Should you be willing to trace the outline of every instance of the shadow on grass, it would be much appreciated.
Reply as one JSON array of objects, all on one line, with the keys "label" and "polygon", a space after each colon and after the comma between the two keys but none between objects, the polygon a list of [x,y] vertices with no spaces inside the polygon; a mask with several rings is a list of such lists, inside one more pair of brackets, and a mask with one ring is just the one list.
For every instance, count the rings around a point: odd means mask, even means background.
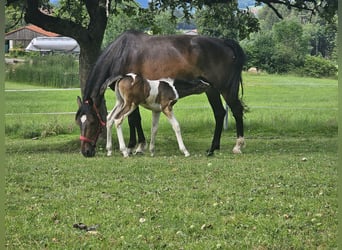
[{"label": "shadow on grass", "polygon": [[50,153],[52,152],[61,153],[76,153],[80,152],[80,143],[78,139],[74,137],[68,136],[57,136],[53,137],[42,138],[30,139],[6,139],[5,148],[7,154],[24,153],[42,153],[46,152]]}]

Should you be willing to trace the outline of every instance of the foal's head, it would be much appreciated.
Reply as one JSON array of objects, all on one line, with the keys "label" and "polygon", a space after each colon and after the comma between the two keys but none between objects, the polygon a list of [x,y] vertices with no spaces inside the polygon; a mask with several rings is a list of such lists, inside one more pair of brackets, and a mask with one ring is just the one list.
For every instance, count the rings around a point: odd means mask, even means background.
[{"label": "foal's head", "polygon": [[78,96],[77,101],[79,108],[76,114],[75,118],[76,122],[80,127],[81,133],[80,137],[81,145],[81,150],[82,154],[86,157],[93,157],[95,154],[96,143],[99,136],[102,131],[102,129],[105,125],[105,123],[102,119],[99,113],[98,109],[91,99],[90,100],[86,100],[82,102],[80,97]]}]

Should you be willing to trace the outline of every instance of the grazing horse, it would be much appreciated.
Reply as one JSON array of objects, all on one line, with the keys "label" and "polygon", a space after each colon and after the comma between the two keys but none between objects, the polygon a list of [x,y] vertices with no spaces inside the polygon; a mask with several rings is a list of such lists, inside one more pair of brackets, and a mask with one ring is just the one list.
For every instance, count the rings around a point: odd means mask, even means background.
[{"label": "grazing horse", "polygon": [[[137,31],[127,31],[122,34],[103,51],[92,70],[87,80],[82,102],[78,97],[79,108],[76,117],[81,129],[81,150],[84,156],[94,156],[96,141],[100,128],[104,126],[106,115],[106,110],[103,99],[104,92],[100,89],[107,79],[113,76],[124,75],[131,72],[141,75],[145,79],[156,79],[167,78],[178,79],[184,82],[203,80],[211,85],[205,92],[214,114],[215,120],[215,130],[211,145],[207,152],[211,156],[216,149],[220,149],[220,141],[223,127],[223,123],[226,112],[222,104],[221,95],[230,108],[236,121],[236,131],[237,137],[236,144],[233,149],[233,153],[241,153],[241,148],[244,143],[243,113],[244,106],[239,98],[239,90],[242,85],[241,74],[245,59],[245,55],[238,43],[233,40],[226,40],[201,36],[180,35],[160,36],[151,36]],[[139,110],[137,109],[129,117],[131,140],[136,128],[140,137],[139,142],[144,139],[141,127],[141,120]]]},{"label": "grazing horse", "polygon": [[172,126],[175,133],[180,151],[182,151],[187,158],[190,155],[183,142],[179,124],[174,115],[172,108],[179,98],[189,95],[203,93],[210,85],[204,81],[194,84],[187,82],[180,84],[180,81],[171,79],[147,80],[133,73],[129,73],[122,77],[114,77],[107,80],[103,87],[107,89],[107,86],[115,89],[116,97],[116,105],[107,117],[107,154],[108,156],[112,155],[112,127],[115,122],[120,150],[125,158],[129,156],[129,151],[126,147],[123,136],[121,125],[124,119],[140,105],[148,109],[152,110],[152,122],[150,148],[151,156],[154,156],[155,140],[161,111],[165,115]]}]

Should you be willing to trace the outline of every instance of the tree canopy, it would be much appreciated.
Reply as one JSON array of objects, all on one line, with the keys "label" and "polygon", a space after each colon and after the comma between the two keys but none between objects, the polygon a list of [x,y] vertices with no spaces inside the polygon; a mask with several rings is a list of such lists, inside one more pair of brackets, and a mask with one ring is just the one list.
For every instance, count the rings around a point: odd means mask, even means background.
[{"label": "tree canopy", "polygon": [[[123,12],[128,15],[132,15],[132,12],[136,11],[135,0],[80,0],[74,1],[64,0],[60,0],[58,8],[52,8],[53,4],[48,0],[7,0],[6,7],[15,8],[12,14],[20,17],[24,16],[25,21],[38,26],[48,31],[51,31],[66,36],[74,38],[80,44],[80,78],[81,88],[83,89],[87,76],[92,66],[95,62],[101,50],[101,46],[107,25],[108,18],[110,14],[117,15],[117,7],[124,4]],[[268,6],[279,16],[282,14],[278,11],[280,5],[291,9],[292,8],[309,11],[313,14],[317,14],[329,22],[333,19],[337,12],[338,0],[257,0],[256,5],[265,4]],[[205,6],[209,6],[219,3],[236,3],[237,0],[154,0],[149,5],[149,13],[155,13],[166,10],[171,11],[171,18],[175,18],[174,13],[181,8],[186,19],[192,16],[194,9],[201,9]],[[141,12],[147,11],[140,8]]]}]

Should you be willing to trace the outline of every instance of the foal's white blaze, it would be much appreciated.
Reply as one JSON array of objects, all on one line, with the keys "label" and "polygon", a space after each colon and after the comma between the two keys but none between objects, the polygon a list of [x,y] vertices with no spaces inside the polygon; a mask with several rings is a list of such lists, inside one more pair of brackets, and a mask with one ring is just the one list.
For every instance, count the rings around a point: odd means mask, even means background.
[{"label": "foal's white blaze", "polygon": [[85,123],[85,122],[87,119],[86,115],[82,115],[80,119],[82,124]]}]

